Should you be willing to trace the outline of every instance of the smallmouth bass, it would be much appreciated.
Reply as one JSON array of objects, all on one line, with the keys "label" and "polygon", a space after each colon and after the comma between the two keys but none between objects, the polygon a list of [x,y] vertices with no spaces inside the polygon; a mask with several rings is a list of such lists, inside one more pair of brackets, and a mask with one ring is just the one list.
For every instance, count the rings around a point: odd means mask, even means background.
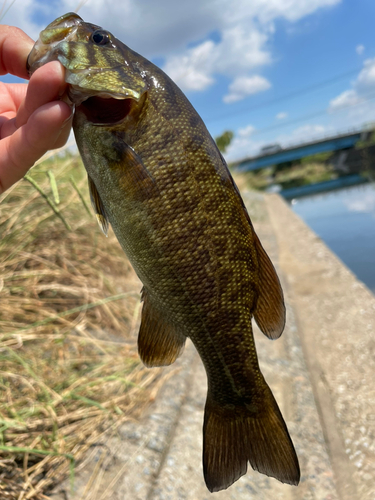
[{"label": "smallmouth bass", "polygon": [[57,19],[42,32],[27,60],[30,73],[49,61],[58,60],[65,67],[69,101],[75,104],[73,127],[78,147],[87,171],[92,202],[100,225],[106,234],[109,223],[143,284],[142,294],[143,306],[137,347],[141,358],[148,367],[172,364],[180,354],[188,337],[192,340],[203,362],[208,377],[208,388],[203,427],[203,465],[206,484],[210,492],[225,489],[247,472],[248,461],[254,469],[289,484],[298,484],[300,475],[298,460],[286,426],[277,404],[259,368],[252,330],[252,316],[266,337],[276,338],[281,335],[286,321],[282,290],[277,275],[255,232],[238,190],[223,158],[201,119],[185,96],[165,73],[98,26],[84,22],[77,14],[69,13]]}]

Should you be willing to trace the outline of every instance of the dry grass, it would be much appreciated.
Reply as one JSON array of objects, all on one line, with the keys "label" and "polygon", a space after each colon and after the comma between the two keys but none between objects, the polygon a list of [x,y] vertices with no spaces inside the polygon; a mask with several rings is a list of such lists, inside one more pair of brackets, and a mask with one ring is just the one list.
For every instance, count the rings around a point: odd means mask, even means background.
[{"label": "dry grass", "polygon": [[137,324],[140,308],[139,298],[140,284],[113,235],[107,239],[101,234],[93,215],[87,212],[88,197],[86,175],[79,159],[66,154],[63,158],[53,157],[34,168],[29,175],[29,180],[24,180],[0,197],[0,487],[0,499],[43,499],[51,488],[72,472],[77,461],[108,432],[127,419],[137,418],[162,383],[160,370],[146,370],[139,361],[136,351]]}]

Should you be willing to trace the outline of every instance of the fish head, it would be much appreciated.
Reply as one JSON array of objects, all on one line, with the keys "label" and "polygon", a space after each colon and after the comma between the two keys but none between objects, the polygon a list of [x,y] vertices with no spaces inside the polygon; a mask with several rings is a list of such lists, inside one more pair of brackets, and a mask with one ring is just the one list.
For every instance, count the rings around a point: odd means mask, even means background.
[{"label": "fish head", "polygon": [[48,62],[56,60],[60,62],[65,69],[65,80],[68,84],[67,92],[63,99],[77,106],[86,103],[83,107],[88,120],[97,125],[121,122],[129,113],[132,107],[139,105],[148,89],[147,79],[144,72],[140,66],[135,53],[109,32],[94,24],[84,22],[81,17],[74,13],[68,13],[56,19],[43,30],[28,57],[27,66],[30,75],[40,67]]}]

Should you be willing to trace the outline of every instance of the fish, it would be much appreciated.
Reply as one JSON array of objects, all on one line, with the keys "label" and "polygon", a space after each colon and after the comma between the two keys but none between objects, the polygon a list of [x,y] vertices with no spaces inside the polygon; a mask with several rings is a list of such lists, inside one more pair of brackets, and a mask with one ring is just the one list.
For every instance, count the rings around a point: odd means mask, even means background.
[{"label": "fish", "polygon": [[301,478],[298,459],[286,425],[275,399],[260,370],[252,328],[252,318],[269,339],[279,338],[285,326],[285,309],[282,289],[275,269],[256,234],[243,201],[224,159],[201,118],[178,86],[157,66],[132,50],[102,27],[86,22],[75,13],[68,13],[55,20],[43,30],[29,56],[27,65],[30,74],[47,62],[57,60],[64,66],[68,89],[65,98],[74,105],[73,128],[78,148],[87,172],[92,204],[100,226],[106,235],[110,225],[143,285],[141,296],[143,302],[138,341],[139,356],[147,367],[171,365],[182,352],[187,338],[191,339],[204,365],[208,383],[203,423],[203,470],[207,489],[212,492],[227,488],[247,472],[248,462],[254,470],[295,486]]}]

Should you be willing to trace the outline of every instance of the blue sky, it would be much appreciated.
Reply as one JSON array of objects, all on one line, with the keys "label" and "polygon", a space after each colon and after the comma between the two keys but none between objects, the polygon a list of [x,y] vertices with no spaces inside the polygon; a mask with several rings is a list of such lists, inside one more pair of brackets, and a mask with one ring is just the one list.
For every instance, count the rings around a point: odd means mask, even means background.
[{"label": "blue sky", "polygon": [[[375,121],[375,43],[374,38],[375,0],[230,0],[192,0],[180,3],[175,0],[89,0],[78,10],[84,20],[98,24],[112,32],[125,43],[163,68],[185,92],[204,120],[213,137],[229,129],[235,133],[235,138],[227,154],[229,160],[239,159],[256,153],[262,146],[272,143],[285,145],[332,134]],[[63,13],[76,10],[80,0],[15,0],[1,22],[18,26],[34,38],[45,25]]]}]

